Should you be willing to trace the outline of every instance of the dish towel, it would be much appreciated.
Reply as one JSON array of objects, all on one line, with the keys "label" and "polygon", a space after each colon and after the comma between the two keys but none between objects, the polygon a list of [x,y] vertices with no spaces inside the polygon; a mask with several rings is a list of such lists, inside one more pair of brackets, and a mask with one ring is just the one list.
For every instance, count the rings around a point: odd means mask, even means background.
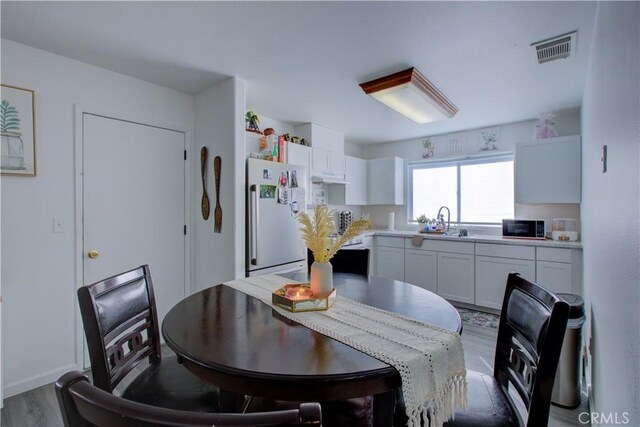
[{"label": "dish towel", "polygon": [[[326,311],[294,313],[272,305],[271,300],[272,292],[293,281],[280,276],[272,275],[245,278],[223,283],[239,291],[261,300],[282,315],[311,329],[341,342],[393,366],[400,374],[402,381],[402,391],[410,427],[419,427],[422,421],[432,427],[438,427],[453,416],[457,409],[466,410],[466,371],[460,334],[419,321],[360,303],[338,295],[332,307]],[[427,418],[428,413],[431,423]]]},{"label": "dish towel", "polygon": [[416,234],[417,235],[413,235],[411,241],[412,241],[412,245],[416,247],[421,247],[424,239],[424,236],[423,236]]}]

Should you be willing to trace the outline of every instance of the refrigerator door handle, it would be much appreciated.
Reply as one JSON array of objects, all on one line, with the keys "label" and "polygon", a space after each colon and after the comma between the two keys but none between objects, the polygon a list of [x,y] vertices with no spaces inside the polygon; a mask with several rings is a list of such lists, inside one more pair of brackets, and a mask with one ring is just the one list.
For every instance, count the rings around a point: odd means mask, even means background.
[{"label": "refrigerator door handle", "polygon": [[250,261],[252,265],[258,265],[258,244],[257,240],[258,236],[258,200],[257,185],[251,185],[250,188],[250,255]]}]

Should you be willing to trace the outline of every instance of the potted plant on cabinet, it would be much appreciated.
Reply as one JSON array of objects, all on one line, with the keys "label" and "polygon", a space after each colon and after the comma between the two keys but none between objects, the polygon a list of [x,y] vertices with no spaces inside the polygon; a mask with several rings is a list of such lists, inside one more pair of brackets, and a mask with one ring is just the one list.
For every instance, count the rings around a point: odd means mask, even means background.
[{"label": "potted plant on cabinet", "polygon": [[259,129],[258,125],[259,121],[259,116],[251,110],[248,110],[245,117],[246,126],[246,130],[248,131],[257,133],[262,134],[262,133]]},{"label": "potted plant on cabinet", "polygon": [[426,227],[429,220],[424,213],[415,218],[419,225],[419,231],[425,231],[425,227]]}]

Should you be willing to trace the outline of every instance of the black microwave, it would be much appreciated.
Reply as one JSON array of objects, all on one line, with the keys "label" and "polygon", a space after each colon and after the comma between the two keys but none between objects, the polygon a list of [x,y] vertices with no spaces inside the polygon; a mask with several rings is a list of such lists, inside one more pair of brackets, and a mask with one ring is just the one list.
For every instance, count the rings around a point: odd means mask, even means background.
[{"label": "black microwave", "polygon": [[541,239],[545,239],[545,224],[544,220],[528,220],[502,219],[502,236],[505,238]]}]

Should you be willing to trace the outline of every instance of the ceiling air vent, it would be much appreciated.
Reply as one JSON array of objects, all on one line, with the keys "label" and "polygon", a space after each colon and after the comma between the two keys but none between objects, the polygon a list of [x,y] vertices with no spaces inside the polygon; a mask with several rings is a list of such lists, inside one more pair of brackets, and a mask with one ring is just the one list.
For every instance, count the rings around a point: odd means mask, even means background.
[{"label": "ceiling air vent", "polygon": [[569,57],[575,50],[577,32],[576,31],[549,39],[534,43],[531,46],[537,63],[540,64]]}]

